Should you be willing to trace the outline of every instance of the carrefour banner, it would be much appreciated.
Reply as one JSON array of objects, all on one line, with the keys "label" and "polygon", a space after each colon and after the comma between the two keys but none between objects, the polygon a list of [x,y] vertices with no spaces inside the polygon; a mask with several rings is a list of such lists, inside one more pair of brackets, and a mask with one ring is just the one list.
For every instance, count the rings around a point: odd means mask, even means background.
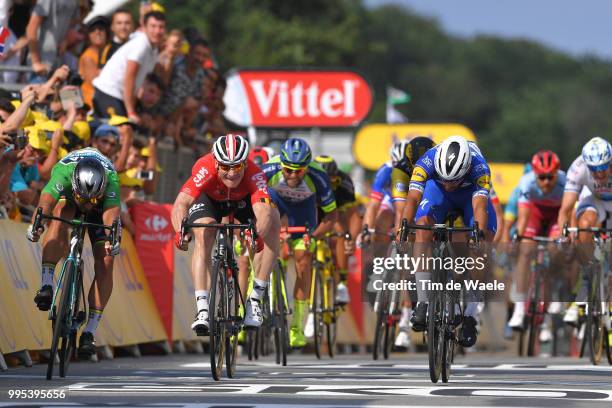
[{"label": "carrefour banner", "polygon": [[171,222],[171,205],[147,202],[131,207],[130,211],[135,227],[135,235],[134,240],[138,255],[152,292],[168,338],[172,340],[173,292],[173,280],[174,258],[173,242],[174,232]]},{"label": "carrefour banner", "polygon": [[344,70],[271,70],[240,69],[231,71],[227,78],[227,86],[224,96],[225,111],[224,116],[229,120],[241,126],[268,127],[354,127],[359,125],[369,114],[373,101],[373,92],[367,81],[356,72]]},{"label": "carrefour banner", "polygon": [[403,139],[411,139],[417,136],[423,136],[431,138],[436,144],[453,135],[460,135],[471,141],[476,141],[476,137],[470,129],[460,124],[399,124],[395,125],[381,124],[373,124],[362,127],[356,135],[353,147],[353,153],[355,158],[359,164],[369,170],[376,170],[384,163],[390,159],[389,155],[390,149],[394,142]]}]

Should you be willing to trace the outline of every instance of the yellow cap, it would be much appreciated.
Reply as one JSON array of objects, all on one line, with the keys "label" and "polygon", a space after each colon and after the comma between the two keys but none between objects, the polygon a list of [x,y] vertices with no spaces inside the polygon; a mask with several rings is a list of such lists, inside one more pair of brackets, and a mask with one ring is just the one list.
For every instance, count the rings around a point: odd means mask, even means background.
[{"label": "yellow cap", "polygon": [[36,126],[29,126],[24,129],[27,133],[28,139],[28,144],[32,146],[34,149],[41,150],[47,153],[50,151],[50,143],[48,143],[45,132],[41,129]]},{"label": "yellow cap", "polygon": [[138,187],[136,186],[143,187],[144,185],[144,180],[136,178],[136,174],[141,169],[137,168],[131,168],[126,171],[119,174],[119,181],[121,186],[130,187]]},{"label": "yellow cap", "polygon": [[35,123],[37,127],[44,131],[50,132],[54,132],[59,129],[63,137],[62,142],[62,144],[68,144],[69,142],[68,138],[64,135],[64,130],[62,125],[60,122],[52,120],[48,120],[44,121]]},{"label": "yellow cap", "polygon": [[112,126],[118,126],[131,123],[127,117],[123,116],[116,115],[112,115],[107,123]]},{"label": "yellow cap", "polygon": [[89,126],[88,122],[84,121],[75,121],[72,128],[72,132],[80,139],[85,142],[89,141],[91,134],[90,126]]},{"label": "yellow cap", "polygon": [[[20,127],[23,128],[34,125],[35,119],[33,115],[33,111],[30,109],[28,109],[25,117]],[[21,105],[21,101],[17,100],[12,100],[11,103],[15,108],[16,109]]]},{"label": "yellow cap", "polygon": [[[140,155],[144,158],[148,158],[150,156],[150,152],[149,147],[143,147],[140,151]],[[162,168],[158,165],[160,164],[156,164],[155,172],[161,172],[162,170]]]},{"label": "yellow cap", "polygon": [[62,159],[66,156],[67,156],[69,152],[63,147],[60,147],[58,150],[58,160]]},{"label": "yellow cap", "polygon": [[163,13],[167,12],[166,11],[164,7],[160,4],[156,2],[153,2],[151,5],[151,11],[157,11]]}]

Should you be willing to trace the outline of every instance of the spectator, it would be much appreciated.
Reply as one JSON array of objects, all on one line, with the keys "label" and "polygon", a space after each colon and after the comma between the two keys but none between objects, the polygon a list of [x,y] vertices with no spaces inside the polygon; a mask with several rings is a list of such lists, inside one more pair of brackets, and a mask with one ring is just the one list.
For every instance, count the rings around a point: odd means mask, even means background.
[{"label": "spectator", "polygon": [[10,191],[15,194],[19,203],[26,206],[30,206],[35,205],[38,201],[40,190],[45,186],[41,184],[41,178],[39,174],[38,165],[40,159],[45,157],[50,150],[47,144],[45,133],[34,126],[28,129],[28,144],[23,151],[18,162],[13,171],[10,182]]},{"label": "spectator", "polygon": [[67,31],[78,18],[78,4],[76,0],[37,0],[28,24],[26,30],[26,35],[28,42],[32,68],[34,72],[31,81],[37,83],[42,83],[46,78],[46,76],[51,70],[60,65],[58,58],[59,50],[63,48],[63,42]]},{"label": "spectator", "polygon": [[142,120],[141,127],[151,134],[155,135],[159,134],[163,125],[164,119],[159,113],[159,103],[164,91],[164,86],[159,77],[154,73],[149,73],[145,79],[142,87],[138,90],[137,99],[136,111]]},{"label": "spectator", "polygon": [[100,74],[93,82],[95,88],[93,104],[96,114],[103,118],[110,117],[109,108],[113,110],[115,115],[128,116],[136,125],[141,121],[136,112],[136,92],[142,84],[147,73],[153,70],[157,59],[157,47],[163,38],[165,31],[165,15],[158,12],[149,12],[144,19],[145,35],[137,35],[118,50],[103,68]]},{"label": "spectator", "polygon": [[100,70],[110,59],[118,49],[130,39],[130,36],[134,30],[134,24],[132,16],[130,12],[124,9],[119,9],[113,13],[111,21],[111,33],[114,35],[110,42],[103,49],[100,54],[99,63]]},{"label": "spectator", "polygon": [[112,160],[119,150],[119,131],[117,127],[107,124],[102,124],[95,130],[93,139],[92,140],[92,146],[102,153],[103,155]]},{"label": "spectator", "polygon": [[[177,147],[190,143],[195,135],[189,137],[191,126],[201,104],[202,96],[202,89],[206,74],[202,67],[205,60],[210,57],[210,49],[207,42],[203,40],[196,40],[191,46],[184,62],[175,67],[170,84],[160,108],[162,115],[168,116],[168,123],[167,132],[174,140]],[[183,135],[184,130],[187,130],[185,135]]]},{"label": "spectator", "polygon": [[109,22],[107,18],[102,16],[98,16],[91,20],[87,25],[87,33],[88,47],[84,50],[79,59],[79,73],[83,81],[81,86],[83,102],[91,106],[92,104],[94,90],[92,82],[100,74],[99,61],[99,57],[102,50],[108,42],[108,38]]},{"label": "spectator", "polygon": [[172,75],[174,65],[176,61],[176,58],[179,54],[181,46],[183,42],[183,36],[180,30],[172,30],[169,34],[164,42],[163,49],[160,53],[158,58],[158,62],[155,69],[156,73],[161,79],[165,87],[168,86]]},{"label": "spectator", "polygon": [[[112,160],[116,171],[119,173],[125,171],[126,167],[126,163],[129,155],[129,150],[133,142],[133,128],[134,124],[126,117],[114,115],[110,118],[107,127],[114,128],[113,134],[114,133],[118,134],[118,138],[116,148],[111,154],[103,153]],[[98,134],[101,130],[97,129],[94,135]],[[96,143],[97,137],[94,141],[94,148]]]}]

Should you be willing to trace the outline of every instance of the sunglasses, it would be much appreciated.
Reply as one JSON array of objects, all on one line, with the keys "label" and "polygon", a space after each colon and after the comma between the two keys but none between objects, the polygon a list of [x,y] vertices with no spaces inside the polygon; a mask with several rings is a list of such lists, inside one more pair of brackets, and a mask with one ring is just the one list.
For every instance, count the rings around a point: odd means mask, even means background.
[{"label": "sunglasses", "polygon": [[217,163],[219,169],[225,172],[230,172],[231,170],[238,171],[242,170],[245,167],[246,163],[242,162],[236,165],[228,165],[220,163]]},{"label": "sunglasses", "polygon": [[603,164],[605,165],[595,166],[587,166],[590,172],[594,173],[606,171],[608,168],[609,164]]},{"label": "sunglasses", "polygon": [[290,174],[294,174],[294,173],[298,174],[302,173],[306,171],[306,167],[295,168],[291,168],[286,166],[282,166],[282,169],[285,171]]},{"label": "sunglasses", "polygon": [[542,174],[537,176],[539,180],[543,181],[545,180],[549,180],[549,181],[554,179],[554,175],[550,174]]},{"label": "sunglasses", "polygon": [[80,196],[78,193],[74,192],[73,191],[73,196],[78,203],[83,204],[90,203],[94,205],[98,203],[98,200],[95,198],[88,199]]}]

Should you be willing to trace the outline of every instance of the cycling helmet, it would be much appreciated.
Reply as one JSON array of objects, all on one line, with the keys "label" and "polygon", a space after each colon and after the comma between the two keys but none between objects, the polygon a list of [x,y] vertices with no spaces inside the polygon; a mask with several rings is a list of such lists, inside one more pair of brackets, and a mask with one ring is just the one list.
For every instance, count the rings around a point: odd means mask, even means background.
[{"label": "cycling helmet", "polygon": [[280,158],[281,163],[287,167],[294,168],[299,168],[307,166],[311,162],[312,154],[309,145],[302,138],[288,138],[281,147]]},{"label": "cycling helmet", "polygon": [[609,142],[600,137],[594,137],[585,144],[582,150],[582,158],[591,171],[599,171],[606,170],[612,158],[612,148]]},{"label": "cycling helmet", "polygon": [[248,158],[249,146],[248,141],[242,136],[230,133],[226,135],[219,137],[215,142],[213,146],[213,155],[217,162],[226,165],[233,166],[243,162]]},{"label": "cycling helmet", "polygon": [[406,139],[402,139],[394,143],[391,149],[390,155],[391,155],[392,162],[394,165],[402,160],[406,155],[406,150],[410,142],[410,141]]},{"label": "cycling helmet", "polygon": [[433,141],[429,138],[423,136],[419,136],[410,140],[410,141],[405,152],[405,158],[407,159],[411,166],[415,165],[419,158],[435,145]]},{"label": "cycling helmet", "polygon": [[78,162],[72,174],[71,182],[73,194],[77,200],[88,201],[92,202],[102,197],[107,185],[107,176],[105,168],[98,159],[91,157],[85,157]]},{"label": "cycling helmet", "polygon": [[549,150],[542,150],[533,155],[531,163],[533,170],[536,174],[548,174],[556,172],[560,167],[560,161],[558,156],[553,152]]},{"label": "cycling helmet", "polygon": [[338,175],[338,168],[337,164],[334,159],[330,156],[326,155],[320,155],[314,158],[315,162],[319,164],[325,171],[330,178],[332,178]]},{"label": "cycling helmet", "polygon": [[254,162],[255,164],[259,166],[263,164],[269,160],[269,155],[267,150],[262,147],[258,146],[254,146],[249,153],[248,158]]},{"label": "cycling helmet", "polygon": [[440,178],[446,181],[455,181],[465,176],[470,168],[471,160],[470,148],[467,140],[461,136],[450,136],[441,143],[438,147],[435,154],[434,161],[435,169]]}]

